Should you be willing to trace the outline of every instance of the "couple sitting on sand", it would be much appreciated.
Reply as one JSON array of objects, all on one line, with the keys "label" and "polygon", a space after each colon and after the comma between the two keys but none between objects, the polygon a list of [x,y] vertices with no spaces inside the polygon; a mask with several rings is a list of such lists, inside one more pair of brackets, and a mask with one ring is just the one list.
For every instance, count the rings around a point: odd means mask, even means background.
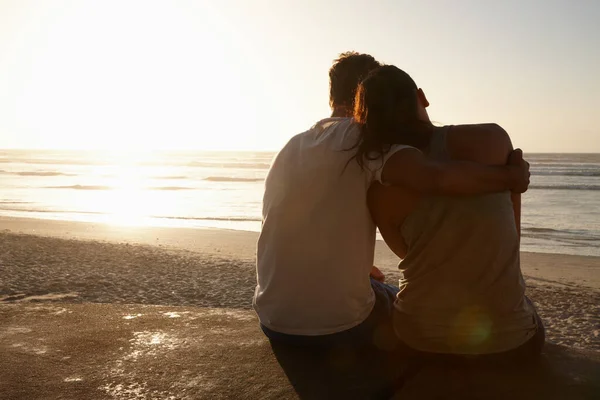
[{"label": "couple sitting on sand", "polygon": [[[273,341],[310,346],[372,346],[381,350],[407,352],[414,356],[520,362],[537,358],[544,343],[544,328],[532,303],[527,298],[519,261],[521,195],[529,185],[529,164],[523,160],[521,150],[513,150],[509,135],[497,124],[483,124],[434,127],[429,119],[425,94],[405,72],[391,65],[382,66],[369,54],[343,53],[329,71],[332,117],[317,122],[311,129],[292,138],[276,157],[266,179],[263,206],[263,224],[257,251],[257,285],[253,304],[265,334]],[[377,226],[390,249],[403,260],[398,267],[404,273],[399,288],[383,283],[383,274],[373,265]]]}]

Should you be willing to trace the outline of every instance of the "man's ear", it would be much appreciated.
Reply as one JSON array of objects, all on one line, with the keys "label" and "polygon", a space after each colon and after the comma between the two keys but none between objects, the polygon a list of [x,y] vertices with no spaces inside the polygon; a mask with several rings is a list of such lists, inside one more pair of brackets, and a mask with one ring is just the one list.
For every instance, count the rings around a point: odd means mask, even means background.
[{"label": "man's ear", "polygon": [[423,107],[425,108],[429,107],[430,104],[425,95],[424,91],[420,88],[418,89],[417,90],[417,95],[420,102]]}]

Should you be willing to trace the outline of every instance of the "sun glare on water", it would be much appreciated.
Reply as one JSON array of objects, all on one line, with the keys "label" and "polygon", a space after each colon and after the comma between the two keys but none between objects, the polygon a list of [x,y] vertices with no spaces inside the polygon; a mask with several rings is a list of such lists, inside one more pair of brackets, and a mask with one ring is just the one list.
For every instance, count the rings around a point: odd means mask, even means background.
[{"label": "sun glare on water", "polygon": [[[170,205],[160,201],[160,197],[152,195],[152,179],[144,165],[157,161],[150,152],[113,151],[106,154],[107,165],[99,166],[97,173],[106,177],[102,185],[106,190],[98,190],[93,200],[96,204],[91,205],[94,210],[102,210],[102,221],[113,225],[128,226],[145,226],[150,224],[151,217],[161,213],[161,209]],[[162,167],[151,170],[153,174],[161,173]]]},{"label": "sun glare on water", "polygon": [[107,197],[101,200],[107,202],[102,206],[108,209],[108,214],[106,214],[106,222],[118,225],[132,226],[145,225],[144,221],[146,221],[151,214],[153,209],[153,203],[144,200],[145,191],[141,184],[142,180],[137,168],[133,167],[120,168],[118,176],[114,178],[114,188],[109,191]]}]

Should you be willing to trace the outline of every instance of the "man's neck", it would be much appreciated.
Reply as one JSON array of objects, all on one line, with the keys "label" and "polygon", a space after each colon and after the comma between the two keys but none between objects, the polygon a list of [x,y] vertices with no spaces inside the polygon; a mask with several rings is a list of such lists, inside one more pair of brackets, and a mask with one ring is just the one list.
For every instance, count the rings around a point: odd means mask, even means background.
[{"label": "man's neck", "polygon": [[333,118],[345,118],[352,117],[352,113],[347,107],[343,106],[336,106],[338,107],[334,107],[331,116]]}]

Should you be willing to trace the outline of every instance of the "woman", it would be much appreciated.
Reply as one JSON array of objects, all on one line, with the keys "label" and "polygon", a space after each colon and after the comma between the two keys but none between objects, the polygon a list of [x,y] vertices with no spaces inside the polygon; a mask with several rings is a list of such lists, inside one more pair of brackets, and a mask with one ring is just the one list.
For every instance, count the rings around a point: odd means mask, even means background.
[{"label": "woman", "polygon": [[[474,358],[480,359],[519,360],[533,359],[540,354],[544,341],[544,328],[532,304],[524,295],[525,287],[520,268],[519,255],[520,195],[507,192],[473,197],[421,197],[406,189],[376,184],[369,191],[369,206],[372,216],[388,246],[403,260],[399,266],[404,275],[395,305],[394,328],[401,341],[422,355],[445,354],[457,359]],[[494,165],[505,165],[513,148],[504,129],[494,124],[433,127],[426,110],[429,104],[423,92],[406,73],[393,66],[384,66],[374,71],[361,83],[356,96],[354,118],[361,127],[361,136],[355,148],[355,157],[361,166],[385,153],[394,143],[413,146],[435,160],[462,160]]]}]

